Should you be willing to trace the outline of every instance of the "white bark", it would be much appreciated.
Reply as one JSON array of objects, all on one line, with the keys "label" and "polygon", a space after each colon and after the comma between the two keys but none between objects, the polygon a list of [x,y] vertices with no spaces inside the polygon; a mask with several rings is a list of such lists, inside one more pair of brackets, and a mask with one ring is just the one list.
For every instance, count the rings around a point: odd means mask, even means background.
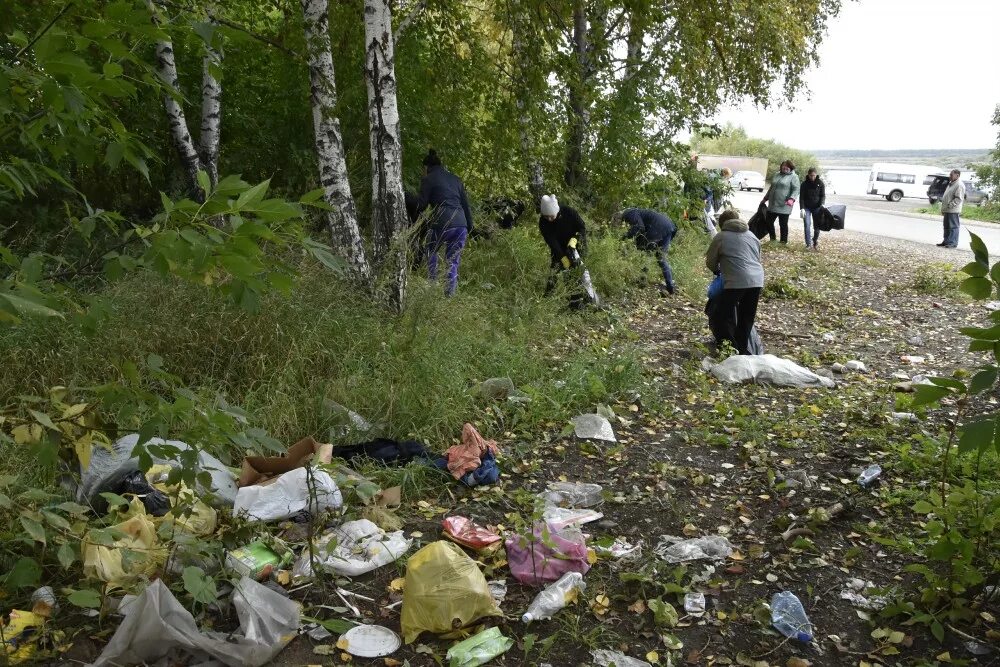
[{"label": "white bark", "polygon": [[328,0],[301,0],[311,83],[311,99],[320,182],[324,189],[324,200],[333,210],[326,213],[327,224],[331,233],[334,249],[346,259],[356,276],[366,284],[370,283],[371,273],[358,225],[355,204],[351,193],[342,136],[338,119],[335,113],[337,100],[334,68],[328,30]]},{"label": "white bark", "polygon": [[202,166],[208,174],[210,182],[213,188],[218,184],[218,162],[220,139],[222,89],[219,82],[212,73],[211,69],[221,67],[222,58],[221,53],[210,44],[206,42],[203,63],[201,127],[199,138],[199,155]]},{"label": "white bark", "polygon": [[528,60],[527,51],[522,34],[525,27],[521,21],[514,25],[513,46],[516,65],[519,71],[517,78],[514,82],[515,90],[515,99],[518,112],[518,117],[521,149],[524,161],[529,173],[529,189],[535,209],[539,212],[541,198],[544,194],[545,186],[542,168],[535,151],[535,144],[532,134],[533,130],[528,100],[529,96],[528,81],[525,73],[528,67]]},{"label": "white bark", "polygon": [[[202,166],[188,127],[183,108],[180,102],[182,98],[179,88],[177,72],[172,43],[168,40],[158,40],[155,47],[157,75],[167,88],[164,98],[164,104],[173,143],[179,155],[193,193],[197,199],[203,200],[205,194],[197,182],[197,173]],[[152,0],[147,0],[147,5],[151,13],[153,24],[161,28],[161,20]]]}]

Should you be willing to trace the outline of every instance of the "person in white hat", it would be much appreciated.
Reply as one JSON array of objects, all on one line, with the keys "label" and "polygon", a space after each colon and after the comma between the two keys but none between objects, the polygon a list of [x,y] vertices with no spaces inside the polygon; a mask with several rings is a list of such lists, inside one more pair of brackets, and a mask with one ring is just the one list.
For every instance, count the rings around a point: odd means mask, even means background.
[{"label": "person in white hat", "polygon": [[561,206],[553,193],[541,197],[539,227],[542,236],[550,250],[550,266],[553,271],[547,283],[546,295],[554,288],[557,274],[574,265],[571,249],[576,248],[582,256],[586,240],[586,229],[584,221],[576,210],[568,206]]}]

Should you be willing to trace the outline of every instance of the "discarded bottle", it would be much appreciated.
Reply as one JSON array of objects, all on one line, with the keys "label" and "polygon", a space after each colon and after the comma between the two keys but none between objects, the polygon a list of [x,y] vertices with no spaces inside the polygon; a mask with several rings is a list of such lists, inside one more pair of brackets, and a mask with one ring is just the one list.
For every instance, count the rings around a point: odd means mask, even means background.
[{"label": "discarded bottle", "polygon": [[772,625],[782,634],[786,637],[796,639],[801,642],[807,643],[813,640],[813,628],[799,599],[792,592],[784,591],[775,594],[771,600]]},{"label": "discarded bottle", "polygon": [[881,466],[877,464],[873,464],[862,471],[857,480],[858,484],[863,487],[867,487],[880,477],[882,470]]},{"label": "discarded bottle", "polygon": [[522,621],[527,624],[533,621],[550,619],[557,612],[564,607],[574,598],[576,594],[585,590],[586,585],[583,579],[583,575],[578,572],[568,572],[540,592],[529,606],[527,611],[522,617]]}]

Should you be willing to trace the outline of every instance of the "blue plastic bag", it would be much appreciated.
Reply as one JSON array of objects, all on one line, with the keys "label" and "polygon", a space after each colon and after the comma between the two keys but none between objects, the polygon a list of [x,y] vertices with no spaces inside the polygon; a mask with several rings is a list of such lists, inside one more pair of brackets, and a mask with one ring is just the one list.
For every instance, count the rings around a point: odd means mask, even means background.
[{"label": "blue plastic bag", "polygon": [[719,297],[724,289],[724,278],[721,272],[716,274],[715,278],[713,280],[709,285],[707,291],[707,296],[709,300]]}]

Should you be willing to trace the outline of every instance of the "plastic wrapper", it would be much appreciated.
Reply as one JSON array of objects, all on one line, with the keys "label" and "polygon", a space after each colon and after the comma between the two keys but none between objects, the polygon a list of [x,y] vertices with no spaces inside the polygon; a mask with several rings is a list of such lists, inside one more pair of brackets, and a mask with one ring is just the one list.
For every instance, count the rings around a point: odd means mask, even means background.
[{"label": "plastic wrapper", "polygon": [[548,506],[543,511],[542,520],[558,530],[570,526],[583,524],[592,522],[603,518],[603,514],[590,509],[579,509]]},{"label": "plastic wrapper", "polygon": [[225,560],[227,569],[242,577],[248,577],[260,581],[269,578],[273,572],[290,562],[293,555],[290,551],[283,556],[278,554],[264,543],[257,541],[231,551],[227,552]]},{"label": "plastic wrapper", "polygon": [[684,610],[688,613],[694,615],[700,615],[704,613],[706,609],[706,599],[704,594],[700,592],[690,592],[685,595],[684,602]]},{"label": "plastic wrapper", "polygon": [[480,618],[503,615],[491,596],[489,587],[477,564],[456,545],[446,541],[436,541],[419,550],[408,560],[401,614],[401,624],[405,643],[412,643],[422,632],[449,633],[466,626]]},{"label": "plastic wrapper", "polygon": [[164,492],[153,487],[141,471],[135,470],[125,475],[114,488],[110,489],[113,493],[127,497],[132,495],[141,501],[147,513],[155,517],[161,517],[171,510],[171,502]]},{"label": "plastic wrapper", "polygon": [[568,572],[578,572],[584,575],[590,568],[585,538],[576,527],[567,527],[560,530],[549,524],[538,522],[534,526],[531,535],[511,534],[506,541],[506,547],[508,562],[512,575],[521,583],[538,586],[555,581]]},{"label": "plastic wrapper", "polygon": [[513,640],[504,636],[498,628],[494,627],[483,631],[451,647],[446,654],[449,667],[477,667],[502,654],[509,650],[514,644]]},{"label": "plastic wrapper", "polygon": [[609,667],[613,665],[616,667],[653,667],[649,662],[625,655],[621,652],[604,649],[597,649],[590,652],[596,667]]},{"label": "plastic wrapper", "polygon": [[343,497],[338,487],[329,474],[321,470],[313,470],[312,482],[315,497],[311,497],[308,469],[303,467],[292,470],[265,484],[257,484],[240,488],[237,494],[233,510],[234,516],[245,515],[249,520],[268,521],[286,519],[303,510],[316,514],[329,509],[335,509],[343,506]]},{"label": "plastic wrapper", "polygon": [[96,528],[89,531],[82,542],[83,570],[85,577],[98,579],[114,586],[126,586],[142,578],[151,577],[166,562],[167,550],[159,541],[153,520],[146,514],[139,500],[134,499],[129,511],[132,516],[112,528],[124,534],[108,545],[103,532],[99,538]]},{"label": "plastic wrapper", "polygon": [[592,439],[613,442],[617,442],[613,429],[608,419],[601,415],[592,413],[579,415],[575,417],[571,420],[575,428],[575,433],[576,437],[584,439]]},{"label": "plastic wrapper", "polygon": [[35,639],[37,629],[43,625],[46,619],[44,616],[27,611],[15,610],[10,611],[8,622],[3,625],[3,633],[2,644],[4,652],[3,664],[18,665],[32,661],[38,649]]},{"label": "plastic wrapper", "polygon": [[[314,550],[314,565],[341,575],[352,577],[367,573],[394,562],[406,553],[412,544],[412,540],[405,538],[401,530],[388,534],[372,522],[364,519],[344,523],[336,529],[318,538]],[[293,570],[293,577],[312,577],[313,568],[309,561],[309,552],[307,548],[301,555]]]},{"label": "plastic wrapper", "polygon": [[446,517],[442,522],[443,533],[445,537],[457,543],[475,550],[491,552],[499,548],[502,538],[496,533],[476,524],[466,517],[458,516]]},{"label": "plastic wrapper", "polygon": [[297,634],[300,610],[297,603],[248,578],[243,578],[234,590],[232,600],[241,626],[236,633],[201,632],[194,618],[179,602],[161,580],[155,581],[140,595],[123,607],[125,617],[93,667],[154,663],[179,650],[191,656],[192,662],[212,660],[233,667],[258,667],[269,663]]},{"label": "plastic wrapper", "polygon": [[682,540],[668,536],[662,537],[660,542],[654,550],[657,556],[669,563],[678,563],[695,560],[722,560],[729,557],[733,552],[732,546],[728,539],[719,535],[709,536]]},{"label": "plastic wrapper", "polygon": [[833,380],[819,375],[789,360],[766,354],[763,355],[733,355],[719,364],[710,364],[708,369],[712,375],[726,383],[767,383],[781,386],[802,387],[819,387],[832,388],[836,385]]},{"label": "plastic wrapper", "polygon": [[577,508],[585,508],[600,504],[603,500],[602,495],[603,488],[597,484],[577,482],[550,482],[547,486],[547,491],[539,496],[549,504]]}]

